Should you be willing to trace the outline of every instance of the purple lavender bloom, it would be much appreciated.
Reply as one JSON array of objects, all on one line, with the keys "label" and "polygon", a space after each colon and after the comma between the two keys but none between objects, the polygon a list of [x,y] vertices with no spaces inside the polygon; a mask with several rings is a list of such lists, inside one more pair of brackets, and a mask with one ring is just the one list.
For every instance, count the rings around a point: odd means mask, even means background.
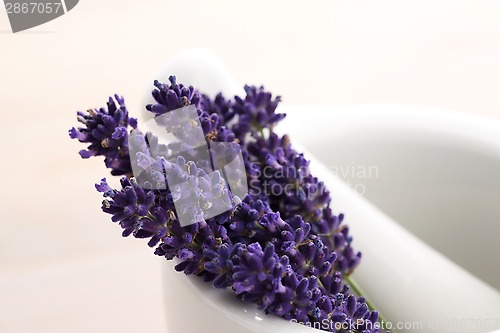
[{"label": "purple lavender bloom", "polygon": [[216,114],[220,116],[223,123],[227,124],[234,118],[236,114],[232,106],[233,104],[231,100],[227,99],[219,92],[213,100],[206,95],[201,95],[201,109],[209,114]]},{"label": "purple lavender bloom", "polygon": [[[224,98],[222,94],[218,94],[214,100],[205,95],[201,95],[198,91],[191,86],[187,87],[181,84],[177,84],[175,76],[169,76],[170,84],[162,84],[157,81],[153,82],[156,88],[152,93],[156,103],[147,105],[146,109],[157,116],[168,114],[170,112],[189,106],[193,106],[197,112],[205,137],[208,142],[212,141],[223,142],[232,142],[236,139],[234,132],[225,125],[235,117],[235,112],[232,107],[232,102]],[[166,127],[169,132],[174,134],[181,142],[188,141],[194,136],[197,137],[197,133],[192,133],[192,129],[184,127],[192,123],[192,118],[187,121],[177,116],[162,124]],[[181,115],[186,115],[186,112],[182,112]]]},{"label": "purple lavender bloom", "polygon": [[281,100],[280,96],[273,98],[272,93],[265,90],[263,86],[258,87],[246,85],[244,88],[246,93],[245,99],[235,95],[235,102],[233,106],[234,111],[239,117],[238,122],[233,126],[233,130],[240,141],[243,142],[248,134],[254,134],[260,132],[265,128],[270,129],[285,117],[285,113],[276,113],[276,109]]},{"label": "purple lavender bloom", "polygon": [[[155,83],[153,94],[156,103],[147,106],[162,126],[180,140],[166,147],[158,144],[155,136],[146,136],[137,130],[136,120],[129,119],[122,99],[117,99],[120,109],[110,100],[108,110],[100,109],[85,115],[79,112],[79,119],[88,127],[70,130],[71,137],[91,144],[82,157],[103,155],[113,174],[126,174],[119,189],[114,189],[103,179],[95,188],[104,195],[102,210],[112,215],[111,219],[122,227],[123,235],[149,239],[149,246],[156,246],[155,254],[177,262],[175,269],[188,275],[195,275],[219,288],[231,288],[240,299],[255,303],[267,313],[306,323],[320,323],[324,320],[330,320],[333,332],[343,332],[346,326],[353,332],[380,332],[373,324],[378,320],[378,313],[369,309],[364,298],[353,295],[344,280],[360,262],[361,254],[353,249],[348,227],[343,223],[344,215],[334,215],[329,205],[331,198],[323,183],[311,174],[308,161],[292,147],[287,136],[280,137],[272,132],[273,126],[286,116],[275,112],[280,100],[262,88],[245,86],[246,98],[226,99],[220,94],[213,100],[194,89],[177,83],[175,77],[169,77],[170,84]],[[228,161],[220,158],[241,149],[246,172],[249,194],[244,198],[228,197],[228,211],[208,219],[204,213],[212,209],[219,211],[220,207],[211,206],[219,197],[227,194],[223,175],[217,172],[210,174],[206,171],[209,165],[224,166]],[[174,110],[191,106],[196,111],[193,120],[201,125],[203,141],[210,147],[211,156],[200,157],[196,149],[185,149],[183,142],[200,133],[192,133],[196,126],[187,126],[184,118],[174,117]],[[182,227],[179,217],[188,214],[194,215],[195,223]],[[132,168],[141,170],[138,178],[130,178]],[[184,198],[186,203],[197,202],[201,205],[178,205]],[[130,154],[138,155],[135,164],[130,164]],[[166,159],[173,151],[177,152],[176,158]],[[217,147],[213,142],[230,143]],[[217,152],[218,147],[223,147],[224,152]],[[130,134],[131,146],[126,145]]]},{"label": "purple lavender bloom", "polygon": [[214,286],[218,288],[226,288],[232,284],[231,278],[233,265],[232,261],[239,245],[233,246],[231,240],[228,238],[226,230],[223,226],[217,223],[215,219],[190,225],[185,227],[181,226],[177,218],[169,223],[169,233],[158,246],[155,251],[156,255],[163,256],[170,260],[177,257],[178,263],[175,268],[178,272],[183,272],[187,275],[197,275],[207,282],[213,282]]},{"label": "purple lavender bloom", "polygon": [[321,290],[318,288],[317,277],[303,277],[293,270],[291,266],[288,266],[282,281],[286,291],[283,294],[279,295],[276,304],[272,305],[269,309],[271,313],[274,313],[288,320],[294,319],[300,322],[307,323],[315,321],[315,319],[312,314],[316,307],[317,302],[321,299]]},{"label": "purple lavender bloom", "polygon": [[347,274],[351,273],[358,264],[361,257],[361,253],[355,253],[351,246],[352,239],[349,235],[347,226],[342,225],[343,215],[335,216],[329,206],[331,200],[330,193],[322,182],[312,175],[309,169],[309,163],[304,156],[293,149],[287,136],[280,137],[271,132],[268,138],[258,137],[248,143],[248,150],[250,159],[255,159],[261,169],[259,183],[268,200],[271,210],[279,212],[284,219],[292,219],[298,215],[311,223],[312,233],[317,234],[317,241],[327,245],[324,247],[337,252],[336,268]]},{"label": "purple lavender bloom", "polygon": [[155,79],[154,84],[156,89],[152,91],[152,95],[157,103],[147,105],[146,109],[157,115],[158,115],[190,105],[195,105],[198,109],[201,98],[200,94],[191,86],[185,86],[182,84],[177,84],[175,76],[169,76],[170,85],[161,83]]},{"label": "purple lavender bloom", "polygon": [[130,157],[128,153],[128,129],[137,127],[137,121],[133,118],[129,118],[127,109],[124,102],[124,99],[115,94],[115,99],[118,104],[110,97],[106,108],[94,109],[89,109],[87,113],[79,112],[77,119],[86,127],[72,128],[69,131],[70,137],[84,143],[90,143],[86,150],[81,150],[80,154],[82,158],[88,158],[92,156],[105,156],[105,163],[106,167],[111,168],[112,175],[131,175]]},{"label": "purple lavender bloom", "polygon": [[234,267],[234,263],[239,261],[238,253],[241,246],[240,242],[233,246],[227,243],[223,243],[215,250],[205,248],[203,254],[206,261],[204,265],[205,270],[215,275],[214,282],[214,287],[219,288],[227,288],[232,286],[234,282],[233,277]]},{"label": "purple lavender bloom", "polygon": [[329,204],[330,196],[323,183],[311,174],[309,168],[309,163],[304,156],[293,149],[287,136],[280,137],[272,132],[267,138],[262,137],[258,137],[255,141],[248,143],[248,150],[251,155],[261,166],[261,183],[270,199],[270,203],[272,208],[281,212],[284,218],[290,217],[299,214],[305,218],[312,221],[316,221],[321,214],[321,209]]},{"label": "purple lavender bloom", "polygon": [[102,205],[102,209],[104,212],[112,215],[112,221],[119,223],[123,229],[123,236],[126,237],[132,234],[138,238],[142,238],[153,237],[150,245],[152,246],[165,236],[166,232],[166,223],[168,218],[166,213],[159,211],[159,207],[153,207],[155,202],[155,195],[151,190],[146,190],[139,186],[135,180],[125,177],[121,179],[121,191],[111,189],[106,180],[102,179],[100,184],[96,184],[96,189],[104,195],[105,199]]},{"label": "purple lavender bloom", "polygon": [[238,252],[239,259],[234,268],[232,288],[240,298],[246,301],[257,303],[264,310],[272,304],[277,294],[285,292],[285,288],[282,283],[282,279],[285,273],[286,268],[288,265],[288,258],[285,256],[279,258],[274,249],[274,245],[268,244],[263,250],[259,243],[252,243],[252,244],[241,246]]}]

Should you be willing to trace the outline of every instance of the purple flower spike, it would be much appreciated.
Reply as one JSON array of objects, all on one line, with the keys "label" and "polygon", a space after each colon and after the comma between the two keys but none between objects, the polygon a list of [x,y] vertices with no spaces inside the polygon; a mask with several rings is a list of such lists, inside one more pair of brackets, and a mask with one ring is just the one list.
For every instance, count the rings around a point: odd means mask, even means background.
[{"label": "purple flower spike", "polygon": [[265,91],[264,87],[248,86],[243,87],[245,88],[246,95],[244,99],[236,95],[233,107],[235,113],[239,115],[239,121],[234,125],[233,129],[237,137],[243,142],[248,134],[254,134],[261,131],[266,128],[270,129],[285,117],[285,114],[275,112],[277,107],[281,100],[280,95],[274,98],[270,92]]},{"label": "purple flower spike", "polygon": [[238,262],[234,267],[233,279],[234,281],[232,288],[240,298],[246,301],[255,302],[264,310],[273,304],[276,295],[285,292],[285,288],[281,282],[288,264],[288,259],[285,257],[279,258],[276,253],[272,244],[268,244],[263,251],[259,243],[253,243],[246,246],[240,247],[238,253],[239,258]]},{"label": "purple flower spike", "polygon": [[86,150],[81,150],[80,154],[82,158],[88,158],[92,156],[105,156],[105,163],[106,167],[110,168],[113,175],[131,175],[131,171],[130,158],[128,150],[128,131],[137,127],[137,121],[133,118],[129,118],[127,109],[123,99],[115,94],[115,99],[118,104],[110,97],[106,108],[96,109],[89,109],[86,113],[82,112],[78,112],[78,121],[82,123],[85,127],[73,128],[69,130],[70,137],[84,143],[90,143]]},{"label": "purple flower spike", "polygon": [[[329,323],[328,331],[378,333],[378,312],[370,309],[364,298],[352,293],[345,280],[360,263],[361,253],[354,250],[351,236],[343,214],[335,215],[330,207],[331,196],[324,184],[311,173],[308,160],[293,148],[289,137],[275,134],[272,127],[286,116],[276,112],[281,97],[274,97],[262,87],[245,86],[246,96],[227,100],[221,93],[212,99],[190,86],[180,85],[172,75],[166,85],[155,80],[154,103],[145,107],[155,115],[158,124],[178,140],[163,146],[155,135],[144,135],[137,129],[137,121],[129,117],[122,98],[110,99],[107,109],[91,110],[86,114],[79,112],[78,119],[86,127],[69,129],[70,137],[91,145],[80,153],[82,157],[105,156],[105,163],[113,175],[125,175],[118,190],[113,188],[103,178],[95,187],[105,197],[101,209],[123,228],[123,235],[147,239],[155,254],[176,261],[175,269],[187,275],[194,275],[218,288],[229,288],[241,300],[254,303],[267,314],[273,314],[289,320],[313,324]],[[227,179],[244,168],[249,193],[243,198],[231,195]],[[244,162],[233,168],[223,169],[240,151]],[[208,146],[208,153],[203,155],[192,142]],[[179,222],[183,216],[193,217],[193,223],[184,226]],[[190,109],[190,114],[176,114],[179,108]],[[131,164],[130,154],[137,157]],[[139,172],[132,178],[132,170]]]},{"label": "purple flower spike", "polygon": [[190,105],[195,105],[198,109],[201,98],[200,94],[191,86],[187,87],[182,84],[177,84],[175,75],[169,77],[170,84],[163,84],[156,80],[154,81],[154,85],[156,88],[152,93],[152,94],[157,103],[147,105],[146,109],[156,115],[160,115],[170,111],[175,110]]}]

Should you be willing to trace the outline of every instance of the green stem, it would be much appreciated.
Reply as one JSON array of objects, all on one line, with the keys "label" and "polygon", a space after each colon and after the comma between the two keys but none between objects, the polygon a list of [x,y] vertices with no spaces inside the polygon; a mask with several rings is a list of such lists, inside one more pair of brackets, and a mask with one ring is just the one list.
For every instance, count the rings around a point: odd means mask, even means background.
[{"label": "green stem", "polygon": [[[387,321],[383,315],[379,310],[377,310],[373,303],[366,297],[366,295],[361,288],[357,283],[350,275],[345,275],[344,279],[349,285],[356,294],[365,298],[365,302],[371,311],[375,310],[378,312],[378,320],[381,325],[383,321],[384,322],[387,323]],[[393,328],[392,333],[397,333]]]}]

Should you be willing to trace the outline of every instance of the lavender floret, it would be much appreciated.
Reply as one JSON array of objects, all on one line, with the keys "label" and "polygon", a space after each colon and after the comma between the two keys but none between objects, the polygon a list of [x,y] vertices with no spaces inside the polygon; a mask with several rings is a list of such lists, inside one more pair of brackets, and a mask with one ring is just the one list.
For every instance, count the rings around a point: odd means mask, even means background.
[{"label": "lavender floret", "polygon": [[266,129],[271,129],[286,116],[282,113],[276,113],[276,109],[281,100],[280,96],[275,97],[269,92],[265,90],[263,86],[259,87],[246,85],[244,88],[246,93],[245,99],[235,95],[235,101],[233,107],[235,113],[238,114],[239,118],[238,122],[233,126],[233,130],[240,141],[244,142],[248,134],[254,135]]},{"label": "lavender floret", "polygon": [[83,143],[90,143],[87,149],[79,151],[82,158],[88,158],[92,156],[105,156],[105,163],[106,167],[111,169],[111,175],[132,175],[128,147],[128,131],[137,127],[137,121],[133,118],[129,118],[128,111],[124,103],[124,99],[115,94],[115,100],[110,97],[107,103],[107,108],[93,109],[89,109],[87,113],[78,112],[77,120],[86,127],[72,128],[69,130],[69,134],[72,139],[76,139]]}]

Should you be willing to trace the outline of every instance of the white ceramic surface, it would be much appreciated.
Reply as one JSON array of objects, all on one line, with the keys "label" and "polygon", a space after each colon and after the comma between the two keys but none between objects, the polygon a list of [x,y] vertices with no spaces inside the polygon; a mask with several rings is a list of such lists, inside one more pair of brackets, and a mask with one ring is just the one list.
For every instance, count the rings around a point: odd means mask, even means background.
[{"label": "white ceramic surface", "polygon": [[344,180],[355,190],[414,234],[455,262],[500,291],[500,270],[498,258],[500,251],[500,124],[480,118],[439,109],[389,105],[372,105],[314,108],[307,108],[308,120],[300,123],[294,119],[303,119],[304,108],[297,107],[285,108],[291,120],[284,127],[294,140],[299,142],[322,163]]},{"label": "white ceramic surface", "polygon": [[[355,108],[282,108],[290,114],[281,127],[281,131],[290,132],[293,140],[313,153],[305,153],[311,160],[311,167],[316,175],[324,181],[333,194],[333,207],[336,212],[344,212],[355,239],[355,245],[364,255],[362,263],[356,272],[355,277],[368,295],[391,322],[420,323],[424,326],[400,331],[411,332],[492,332],[491,325],[500,319],[500,293],[463,268],[493,266],[479,271],[483,279],[495,282],[497,271],[494,260],[498,253],[498,244],[479,242],[473,237],[457,244],[458,235],[471,235],[473,231],[486,228],[488,236],[498,235],[499,225],[491,222],[493,204],[482,210],[475,220],[458,228],[449,219],[450,208],[457,204],[458,190],[450,185],[459,183],[475,193],[460,201],[462,211],[478,211],[476,203],[494,199],[499,187],[495,185],[498,178],[493,172],[500,155],[500,141],[486,134],[500,133],[500,126],[444,113],[426,113],[414,108],[366,106]],[[195,279],[173,272],[172,263],[167,263],[165,271],[165,294],[169,332],[285,332],[293,331],[313,332],[311,329],[263,314],[250,305],[234,300],[228,292],[216,290]],[[195,51],[180,56],[158,76],[165,81],[167,72],[177,74],[179,81],[195,84],[201,89],[211,89],[234,92],[238,89],[218,61],[212,57],[207,63],[206,52]],[[364,198],[331,172],[333,171],[321,163],[351,163],[352,155],[365,165],[378,165],[380,178],[375,182],[363,179],[366,190]],[[438,226],[445,230],[439,236],[443,254],[466,248],[467,256],[458,258],[459,266],[424,242],[432,243],[434,234],[427,231],[430,224]],[[431,211],[428,202],[413,202],[417,187],[426,194],[439,191],[439,196],[434,198]],[[481,175],[491,187],[477,186],[478,174],[470,172],[470,160],[480,160]],[[395,221],[365,198],[379,198],[379,206],[399,219]],[[448,151],[454,152],[452,161],[442,157]],[[429,165],[429,157],[441,167],[437,169]],[[481,266],[477,261],[489,257]],[[191,71],[193,64],[204,63]],[[416,221],[414,212],[421,213]],[[480,198],[474,202],[467,198]]]}]

